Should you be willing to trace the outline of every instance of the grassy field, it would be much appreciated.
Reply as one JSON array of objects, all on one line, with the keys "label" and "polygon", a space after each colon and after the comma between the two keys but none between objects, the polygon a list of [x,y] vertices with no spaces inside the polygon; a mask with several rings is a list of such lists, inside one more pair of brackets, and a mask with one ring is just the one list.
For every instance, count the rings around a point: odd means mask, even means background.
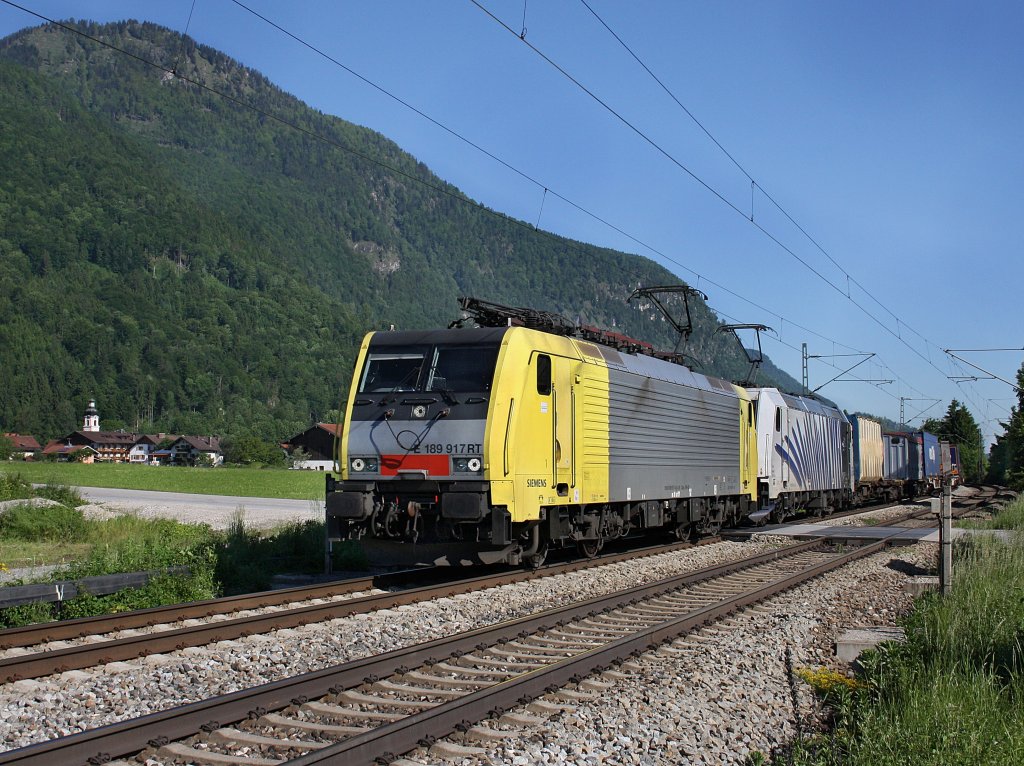
[{"label": "grassy field", "polygon": [[179,492],[204,494],[315,500],[324,496],[324,472],[288,470],[281,468],[224,467],[210,468],[193,468],[174,466],[151,466],[120,464],[96,464],[33,462],[12,461],[0,464],[0,474],[17,475],[32,483]]},{"label": "grassy field", "polygon": [[1018,500],[1007,505],[994,514],[991,520],[965,520],[959,523],[960,527],[973,529],[992,530],[998,529],[1009,530],[1024,530],[1024,500]]}]

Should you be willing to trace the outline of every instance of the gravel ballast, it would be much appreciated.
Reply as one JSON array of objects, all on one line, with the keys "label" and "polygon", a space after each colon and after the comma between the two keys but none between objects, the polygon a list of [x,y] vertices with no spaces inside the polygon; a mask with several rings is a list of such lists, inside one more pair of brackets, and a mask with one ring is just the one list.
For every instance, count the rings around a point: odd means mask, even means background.
[{"label": "gravel ballast", "polygon": [[[740,763],[751,750],[767,751],[792,736],[795,717],[784,660],[787,647],[798,665],[830,665],[836,633],[854,625],[890,625],[911,603],[901,590],[907,575],[888,565],[895,559],[926,566],[935,560],[934,545],[890,550],[828,575],[737,618],[738,627],[718,640],[701,641],[695,647],[639,660],[642,670],[621,681],[596,704],[581,703],[534,732],[493,747],[488,756],[495,763]],[[777,541],[722,543],[469,594],[232,641],[61,676],[0,686],[0,735],[8,749],[110,723],[540,611],[563,604],[777,548]]]}]

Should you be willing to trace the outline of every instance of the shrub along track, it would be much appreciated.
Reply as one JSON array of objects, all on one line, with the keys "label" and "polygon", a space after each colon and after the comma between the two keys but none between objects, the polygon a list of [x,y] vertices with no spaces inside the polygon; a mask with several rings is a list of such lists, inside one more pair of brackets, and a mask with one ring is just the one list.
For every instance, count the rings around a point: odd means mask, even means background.
[{"label": "shrub along track", "polygon": [[[568,703],[603,689],[601,680],[583,681],[588,674],[609,668],[633,656],[885,547],[885,540],[850,551],[812,541],[739,561],[686,574],[450,637],[363,659],[1,754],[0,764],[38,765],[99,763],[140,753],[156,762],[247,764],[291,763],[304,766],[321,763],[371,764],[382,762],[458,730],[484,737],[502,735],[473,725],[552,692],[555,702]],[[557,711],[551,703],[538,702],[535,711]],[[505,722],[530,723],[511,716]],[[570,683],[577,689],[556,690]]]},{"label": "shrub along track", "polygon": [[[506,570],[480,575],[455,568],[441,567],[417,570],[171,606],[16,628],[0,631],[0,648],[9,652],[0,662],[0,683],[29,679],[208,644],[379,610],[445,597],[693,547],[693,543],[675,543],[547,566],[534,570]],[[42,650],[19,654],[10,652],[11,648],[40,646]],[[258,614],[222,619],[218,618],[245,610],[258,610]],[[49,642],[81,640],[73,646],[45,647]],[[126,630],[130,635],[99,641],[100,636]],[[171,628],[175,623],[205,619],[202,623]],[[705,538],[699,544],[718,542],[718,538]]]}]

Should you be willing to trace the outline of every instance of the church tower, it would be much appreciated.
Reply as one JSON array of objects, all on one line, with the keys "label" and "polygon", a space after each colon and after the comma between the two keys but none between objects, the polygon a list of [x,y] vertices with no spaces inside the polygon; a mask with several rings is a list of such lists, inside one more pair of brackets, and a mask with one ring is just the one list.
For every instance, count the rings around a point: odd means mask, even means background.
[{"label": "church tower", "polygon": [[97,432],[100,430],[99,425],[99,419],[98,410],[96,409],[95,400],[90,399],[85,412],[82,431],[87,432]]}]

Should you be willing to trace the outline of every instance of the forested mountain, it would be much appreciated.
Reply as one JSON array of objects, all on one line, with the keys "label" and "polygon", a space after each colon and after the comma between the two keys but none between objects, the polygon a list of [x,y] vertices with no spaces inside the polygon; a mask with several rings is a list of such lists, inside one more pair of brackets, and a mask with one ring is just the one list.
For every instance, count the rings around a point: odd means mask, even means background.
[{"label": "forested mountain", "polygon": [[[50,437],[76,428],[88,397],[97,398],[105,428],[285,437],[337,407],[363,332],[392,324],[404,329],[443,326],[456,317],[458,295],[549,310],[671,347],[674,342],[666,324],[651,308],[624,302],[634,286],[680,282],[651,260],[554,237],[457,200],[462,194],[381,135],[311,109],[223,54],[186,38],[177,71],[218,94],[60,28],[43,25],[0,40],[0,298],[0,427]],[[183,46],[181,34],[148,23],[85,24],[77,25],[91,36],[170,68]],[[742,350],[699,300],[693,308],[696,330],[686,350],[704,363],[702,371],[738,379],[748,367]],[[757,380],[793,388],[795,381],[772,369]]]}]

